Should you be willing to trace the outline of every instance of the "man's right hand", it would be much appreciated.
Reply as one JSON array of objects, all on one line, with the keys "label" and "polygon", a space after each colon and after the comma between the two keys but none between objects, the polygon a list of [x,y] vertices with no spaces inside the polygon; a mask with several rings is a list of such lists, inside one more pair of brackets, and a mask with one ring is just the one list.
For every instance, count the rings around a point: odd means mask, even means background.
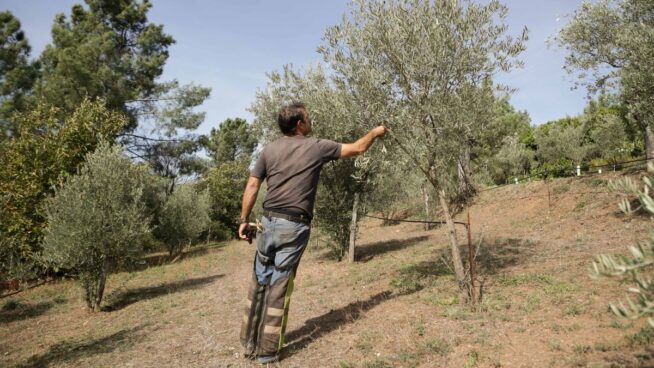
[{"label": "man's right hand", "polygon": [[249,226],[249,224],[247,223],[241,223],[239,227],[238,234],[240,239],[243,240],[249,240],[247,234],[247,230]]},{"label": "man's right hand", "polygon": [[375,136],[376,137],[382,137],[386,134],[387,130],[387,129],[383,124],[372,129],[373,133]]}]

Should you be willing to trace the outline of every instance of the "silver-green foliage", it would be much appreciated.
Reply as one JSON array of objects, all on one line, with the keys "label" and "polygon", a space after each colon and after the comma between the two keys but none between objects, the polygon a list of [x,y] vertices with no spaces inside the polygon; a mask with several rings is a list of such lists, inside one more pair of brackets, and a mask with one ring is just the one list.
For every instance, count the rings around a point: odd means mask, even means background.
[{"label": "silver-green foliage", "polygon": [[210,199],[207,191],[197,192],[193,185],[187,184],[178,187],[167,199],[163,206],[161,211],[159,224],[155,232],[158,238],[164,242],[171,255],[175,255],[181,252],[185,246],[197,239],[200,234],[208,228],[210,222],[209,213],[209,207]]},{"label": "silver-green foliage", "polygon": [[72,270],[77,272],[85,292],[85,298],[89,307],[97,310],[101,303],[107,274],[117,268],[131,265],[142,255],[143,239],[150,231],[143,195],[144,189],[150,176],[148,170],[143,166],[134,164],[131,160],[124,156],[119,148],[103,144],[94,153],[87,155],[86,162],[77,175],[69,177],[65,183],[45,205],[48,226],[45,233],[42,256],[45,263],[57,268]]},{"label": "silver-green foliage", "polygon": [[[348,143],[362,136],[380,120],[375,120],[376,116],[366,115],[366,110],[357,105],[341,84],[335,83],[320,66],[310,67],[303,71],[295,70],[289,66],[285,66],[282,71],[270,72],[267,90],[257,92],[257,97],[250,109],[255,116],[254,125],[261,137],[261,141],[264,145],[280,136],[276,121],[277,113],[282,106],[293,102],[302,101],[307,105],[312,122],[313,136]],[[355,160],[340,160],[327,164],[323,169],[315,206],[315,225],[331,237],[330,247],[336,257],[341,258],[347,246],[349,238],[352,206],[355,192],[364,194],[372,189],[371,185],[379,160],[370,160],[369,156],[379,153],[378,147],[373,147],[369,152]]]},{"label": "silver-green foliage", "polygon": [[496,177],[502,177],[504,182],[510,177],[520,176],[528,173],[534,158],[534,151],[526,147],[520,140],[517,134],[516,135],[508,136],[503,140],[503,144],[499,151],[495,156],[495,168],[501,172],[495,173]]},{"label": "silver-green foliage", "polygon": [[493,117],[494,89],[492,78],[498,71],[509,71],[521,63],[515,59],[524,49],[526,30],[516,38],[507,34],[508,27],[504,22],[508,9],[497,1],[490,1],[485,6],[469,1],[438,0],[434,1],[394,0],[385,1],[359,0],[353,2],[350,14],[342,19],[341,23],[328,29],[324,37],[325,43],[319,50],[335,72],[335,79],[347,88],[358,106],[370,115],[387,119],[394,136],[403,145],[417,167],[438,190],[445,189],[451,194],[455,192],[461,177],[459,167],[469,161],[471,144],[490,123]]},{"label": "silver-green foliage", "polygon": [[566,158],[575,163],[579,164],[586,158],[590,148],[584,141],[584,127],[580,124],[571,124],[567,125],[559,124],[555,124],[549,129],[537,129],[534,134],[535,141],[538,147],[537,153],[542,161],[556,161],[562,158]]},{"label": "silver-green foliage", "polygon": [[[629,247],[630,256],[599,255],[593,265],[591,276],[621,276],[629,279],[636,284],[628,289],[634,296],[623,302],[609,304],[612,310],[618,316],[634,319],[647,317],[650,324],[654,327],[654,230],[648,238],[635,245]],[[654,164],[650,163],[648,166],[649,176],[643,178],[643,187],[639,189],[634,181],[628,178],[611,183],[611,188],[626,194],[637,195],[644,209],[650,214],[654,214],[654,199],[651,194],[654,177]],[[628,201],[624,200],[619,206],[626,213],[633,212]]]},{"label": "silver-green foliage", "polygon": [[637,123],[646,134],[646,148],[650,156],[654,149],[654,84],[654,20],[654,3],[650,0],[602,0],[595,2],[585,0],[574,14],[570,23],[562,29],[557,39],[558,43],[568,50],[565,67],[571,73],[578,73],[579,81],[587,86],[590,92],[618,86],[622,100],[628,105],[630,118]]}]

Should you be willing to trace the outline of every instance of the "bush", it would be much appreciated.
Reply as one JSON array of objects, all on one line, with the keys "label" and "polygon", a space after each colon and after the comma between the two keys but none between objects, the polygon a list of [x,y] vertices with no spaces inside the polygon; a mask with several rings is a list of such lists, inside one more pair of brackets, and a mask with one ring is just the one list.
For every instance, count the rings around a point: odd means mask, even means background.
[{"label": "bush", "polygon": [[186,245],[190,245],[200,234],[208,228],[210,220],[209,215],[209,197],[207,192],[197,193],[193,185],[181,185],[168,198],[162,208],[160,216],[160,222],[155,232],[157,238],[164,242],[171,256],[179,254]]},{"label": "bush", "polygon": [[87,156],[86,163],[77,175],[70,177],[45,204],[45,212],[48,224],[45,233],[42,256],[43,262],[54,267],[76,271],[84,290],[87,304],[91,309],[98,310],[101,305],[107,274],[117,268],[131,265],[142,256],[142,239],[150,233],[149,220],[146,216],[143,192],[150,175],[145,167],[134,164],[116,148],[103,143],[96,152]]}]

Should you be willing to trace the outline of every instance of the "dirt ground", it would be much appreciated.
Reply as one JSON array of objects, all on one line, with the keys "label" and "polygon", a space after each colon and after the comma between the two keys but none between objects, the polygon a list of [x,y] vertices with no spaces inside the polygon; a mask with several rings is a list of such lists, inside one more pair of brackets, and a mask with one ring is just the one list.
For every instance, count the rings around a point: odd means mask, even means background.
[{"label": "dirt ground", "polygon": [[[592,279],[587,275],[594,256],[601,253],[625,253],[628,246],[647,236],[653,221],[647,216],[626,217],[617,212],[617,196],[608,192],[606,176],[513,185],[481,193],[470,208],[473,244],[479,245],[478,280],[483,283],[481,304],[475,309],[460,305],[453,274],[442,258],[447,255],[449,245],[444,227],[426,231],[420,223],[381,227],[379,220],[363,220],[355,264],[327,259],[327,248],[318,235],[313,238],[301,264],[292,301],[283,360],[274,367],[353,367],[370,368],[399,367],[654,367],[653,333],[643,321],[618,320],[608,309],[608,302],[622,300],[629,285],[616,279]],[[232,242],[197,248],[177,263],[148,267],[146,263],[139,272],[114,274],[109,278],[104,312],[88,313],[73,280],[61,280],[0,299],[0,366],[39,367],[258,367],[242,357],[238,335],[253,256],[253,247],[244,242]],[[457,235],[463,249],[467,241],[463,226]],[[456,220],[466,221],[465,210]]]}]

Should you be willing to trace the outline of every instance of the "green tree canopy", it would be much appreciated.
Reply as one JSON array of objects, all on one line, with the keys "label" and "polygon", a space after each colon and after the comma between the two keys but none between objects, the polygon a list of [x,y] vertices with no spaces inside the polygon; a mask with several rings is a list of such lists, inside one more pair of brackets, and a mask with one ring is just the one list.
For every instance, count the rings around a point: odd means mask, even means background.
[{"label": "green tree canopy", "polygon": [[34,253],[39,252],[43,229],[47,225],[42,213],[43,201],[59,186],[66,176],[75,173],[87,154],[94,151],[99,141],[114,139],[129,121],[121,114],[108,110],[102,101],[91,102],[85,99],[75,112],[63,122],[59,121],[60,110],[39,103],[33,111],[16,114],[15,119],[17,130],[11,139],[0,144],[0,155],[3,163],[0,167],[0,235],[8,245],[0,250],[0,275],[10,276],[10,272],[19,271],[21,264],[31,264]]},{"label": "green tree canopy", "polygon": [[249,161],[258,141],[253,128],[248,124],[246,120],[239,118],[228,118],[219,125],[221,126],[212,129],[210,135],[206,138],[205,145],[216,164],[240,160],[244,160]]},{"label": "green tree canopy", "polygon": [[29,61],[30,47],[18,20],[10,11],[0,12],[0,140],[13,134],[15,128],[10,117],[15,111],[24,111],[27,105],[34,82],[37,76],[37,66]]},{"label": "green tree canopy", "polygon": [[654,65],[654,3],[649,0],[602,0],[597,2],[584,1],[574,14],[569,24],[562,29],[557,39],[558,43],[568,51],[565,67],[570,73],[577,74],[581,83],[587,86],[590,92],[617,87],[622,99],[629,110],[629,117],[637,123],[643,133],[647,157],[654,157]]}]

